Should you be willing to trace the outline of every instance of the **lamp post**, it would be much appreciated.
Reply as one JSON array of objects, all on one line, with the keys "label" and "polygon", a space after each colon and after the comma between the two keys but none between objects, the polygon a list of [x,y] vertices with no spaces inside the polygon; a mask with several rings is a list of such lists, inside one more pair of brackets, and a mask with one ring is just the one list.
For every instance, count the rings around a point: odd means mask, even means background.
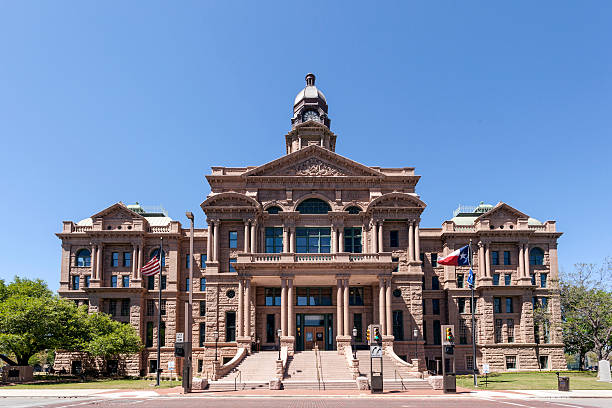
[{"label": "lamp post", "polygon": [[352,336],[353,334],[352,340],[353,358],[355,361],[356,357],[356,343],[357,329],[354,327],[352,330]]},{"label": "lamp post", "polygon": [[415,359],[418,359],[418,353],[417,349],[418,347],[417,343],[419,332],[418,328],[415,327],[413,330],[413,336],[415,343]]},{"label": "lamp post", "polygon": [[192,212],[186,212],[186,216],[190,221],[190,236],[189,259],[189,296],[188,301],[185,306],[185,313],[186,317],[185,322],[185,335],[186,339],[185,346],[185,360],[183,380],[184,392],[191,392],[192,376],[193,372],[192,367],[192,337],[193,315],[193,264],[194,258],[193,254],[194,248],[194,216]]},{"label": "lamp post", "polygon": [[218,353],[217,351],[218,347],[219,333],[218,331],[214,331],[213,334],[215,342],[215,362],[219,361],[218,360]]},{"label": "lamp post", "polygon": [[281,343],[280,339],[282,334],[282,330],[280,329],[277,330],[278,344],[278,360],[281,360],[281,352],[280,354],[281,347]]}]

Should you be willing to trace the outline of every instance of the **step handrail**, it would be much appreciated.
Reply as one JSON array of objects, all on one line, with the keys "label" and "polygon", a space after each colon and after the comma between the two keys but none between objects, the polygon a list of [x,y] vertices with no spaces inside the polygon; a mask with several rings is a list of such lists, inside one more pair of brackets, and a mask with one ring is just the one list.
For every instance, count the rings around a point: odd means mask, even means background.
[{"label": "step handrail", "polygon": [[319,371],[320,367],[319,368],[318,350],[318,346],[315,344],[314,350],[315,354],[315,361],[317,377],[318,387],[319,391],[321,388],[321,380]]},{"label": "step handrail", "polygon": [[397,381],[397,377],[398,375],[400,377],[400,381],[402,386],[402,390],[407,390],[406,386],[405,385],[403,380],[404,380],[400,373],[398,372],[397,368],[394,368],[394,380]]},{"label": "step handrail", "polygon": [[237,379],[240,378],[239,384],[240,383],[242,387],[242,389],[243,391],[245,386],[244,383],[242,381],[241,374],[241,370],[237,370],[236,369],[237,373],[234,377],[234,391],[237,391]]}]

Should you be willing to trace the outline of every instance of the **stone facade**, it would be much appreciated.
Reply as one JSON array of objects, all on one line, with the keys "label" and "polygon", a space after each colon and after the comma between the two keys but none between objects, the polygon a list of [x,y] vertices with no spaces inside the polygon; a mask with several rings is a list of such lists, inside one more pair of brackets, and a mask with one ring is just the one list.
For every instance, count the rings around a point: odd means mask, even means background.
[{"label": "stone facade", "polygon": [[[335,153],[336,135],[331,131],[325,96],[314,85],[314,75],[309,74],[306,87],[295,100],[291,131],[285,137],[287,155],[263,165],[243,167],[214,167],[206,178],[212,190],[201,205],[209,228],[194,230],[194,255],[189,255],[190,231],[158,209],[118,203],[77,223],[65,221],[58,236],[62,242],[60,295],[129,323],[139,331],[146,346],[141,355],[127,360],[126,371],[134,375],[153,375],[156,358],[158,308],[163,309],[164,341],[161,351],[161,367],[167,372],[176,333],[185,331],[185,304],[188,300],[189,263],[193,262],[193,316],[192,337],[194,369],[211,378],[215,359],[222,365],[240,350],[274,349],[279,343],[292,352],[312,347],[340,350],[351,345],[353,327],[359,332],[355,341],[358,347],[366,346],[366,327],[373,322],[382,324],[385,344],[421,371],[434,367],[441,354],[439,325],[454,324],[456,336],[456,367],[459,372],[470,372],[472,327],[468,283],[469,267],[439,266],[436,260],[471,242],[475,277],[477,365],[490,364],[491,369],[565,369],[560,324],[557,254],[557,233],[554,221],[540,222],[502,202],[494,206],[483,204],[470,208],[461,207],[439,228],[421,228],[420,219],[426,205],[415,191],[420,178],[412,167],[386,168],[365,166]],[[152,281],[139,272],[162,243],[164,252],[162,304],[158,302],[159,275]],[[548,307],[548,322],[534,325],[534,301]],[[60,352],[55,366],[69,368],[74,355]],[[177,361],[176,370],[181,371],[181,361]]]}]

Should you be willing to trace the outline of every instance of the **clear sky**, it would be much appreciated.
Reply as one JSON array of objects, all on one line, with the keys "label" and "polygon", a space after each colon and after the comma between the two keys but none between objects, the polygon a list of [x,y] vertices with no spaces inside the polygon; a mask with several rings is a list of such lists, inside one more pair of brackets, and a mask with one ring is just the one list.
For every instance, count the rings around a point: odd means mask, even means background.
[{"label": "clear sky", "polygon": [[571,268],[575,262],[600,262],[612,253],[612,69],[612,3],[608,1],[467,1],[377,2],[337,1],[159,2],[7,1],[0,1],[0,181],[2,220],[0,278],[11,279],[15,275],[44,278],[56,290],[59,282],[61,221],[83,219],[118,201],[164,206],[172,217],[186,224],[185,210],[195,212],[197,227],[205,224],[199,205],[210,191],[204,177],[213,165],[241,166],[263,164],[285,154],[284,134],[289,130],[294,96],[303,88],[305,73],[313,72],[328,101],[332,130],[338,134],[337,152],[363,164],[393,167],[413,166],[422,177],[416,189],[427,204],[421,226],[438,228],[459,204],[503,201],[539,220],[555,219],[564,234],[559,243],[560,268]]}]

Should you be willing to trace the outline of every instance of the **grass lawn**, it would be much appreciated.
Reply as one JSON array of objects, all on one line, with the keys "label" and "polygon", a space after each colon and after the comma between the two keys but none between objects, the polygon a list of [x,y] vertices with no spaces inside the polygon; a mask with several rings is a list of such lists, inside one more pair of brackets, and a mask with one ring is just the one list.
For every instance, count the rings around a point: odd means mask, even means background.
[{"label": "grass lawn", "polygon": [[[71,382],[67,381],[54,383],[28,384],[8,385],[2,388],[38,389],[40,388],[51,389],[144,389],[150,390],[155,389],[155,380],[133,379],[101,379],[99,380],[92,380],[84,382]],[[161,381],[160,388],[168,388],[182,385],[181,381]]]},{"label": "grass lawn", "polygon": [[[516,372],[492,373],[488,375],[488,384],[485,389],[485,376],[478,376],[478,381],[479,389],[504,390],[557,390],[557,377],[555,372]],[[560,372],[560,376],[565,376],[570,378],[570,390],[612,390],[612,383],[597,382],[597,374],[594,372],[583,372],[571,371],[569,372]],[[457,386],[467,388],[473,388],[473,376],[457,376]]]}]

